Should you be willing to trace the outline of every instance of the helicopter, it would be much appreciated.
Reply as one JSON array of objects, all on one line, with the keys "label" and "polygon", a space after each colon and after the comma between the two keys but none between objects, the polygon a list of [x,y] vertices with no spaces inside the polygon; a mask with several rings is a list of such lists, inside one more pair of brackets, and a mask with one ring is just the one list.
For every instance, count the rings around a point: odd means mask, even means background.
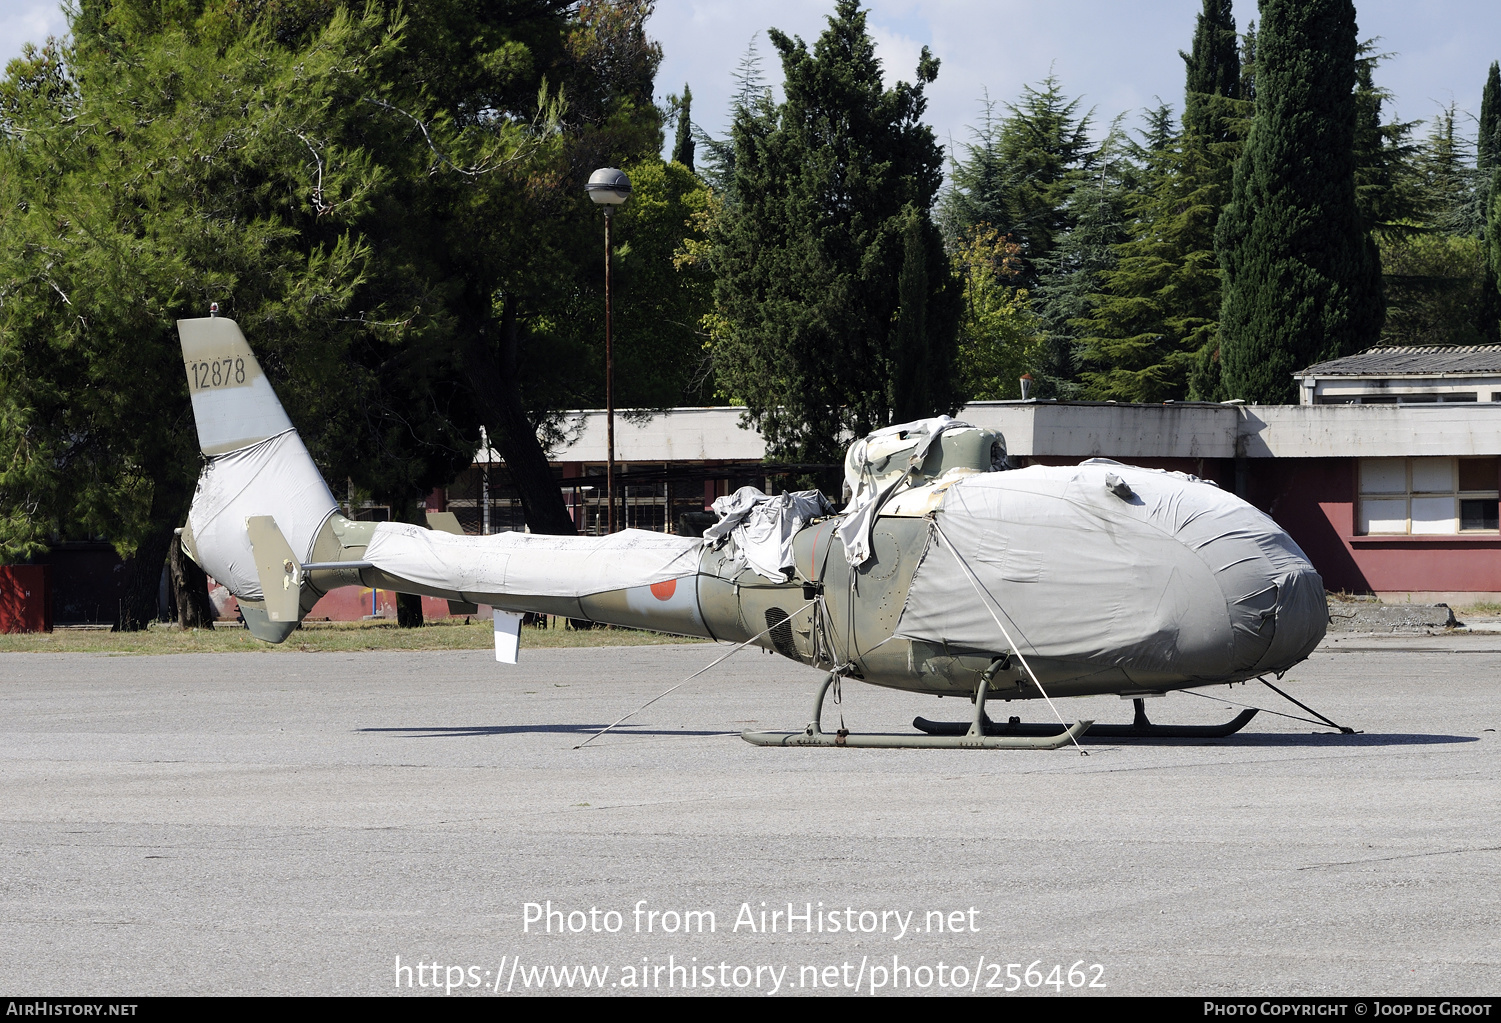
[{"label": "helicopter", "polygon": [[[511,532],[473,537],[404,523],[357,521],[343,515],[235,321],[215,315],[178,321],[195,423],[205,462],[180,542],[185,553],[237,598],[248,631],[271,644],[284,641],[323,594],[343,585],[382,588],[494,609],[497,659],[515,662],[520,617],[527,612],[755,646],[824,671],[802,731],[741,733],[756,746],[1057,749],[1081,737],[1211,737],[1231,734],[1251,720],[1254,708],[1221,725],[1160,725],[1146,720],[1143,700],[1169,692],[1280,674],[1307,657],[1323,638],[1328,617],[1322,580],[1298,545],[1266,514],[1204,479],[1095,458],[1074,466],[1009,468],[1003,435],[944,416],[880,429],[849,446],[844,465],[849,502],[840,512],[817,490],[770,496],[748,487],[713,503],[720,519],[700,539],[632,529],[601,536],[556,536]],[[975,702],[969,722],[914,721],[918,734],[853,734],[821,723],[828,691],[846,680]],[[986,704],[1103,694],[1132,699],[1137,713],[1131,724],[994,722]]]}]

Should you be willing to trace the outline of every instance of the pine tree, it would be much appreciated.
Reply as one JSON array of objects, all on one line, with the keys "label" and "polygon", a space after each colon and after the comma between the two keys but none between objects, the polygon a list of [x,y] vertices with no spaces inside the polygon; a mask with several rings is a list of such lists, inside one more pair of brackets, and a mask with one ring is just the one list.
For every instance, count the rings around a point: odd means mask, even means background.
[{"label": "pine tree", "polygon": [[1212,251],[1213,226],[1225,192],[1208,146],[1197,134],[1173,132],[1170,109],[1159,107],[1141,151],[1143,186],[1132,204],[1134,225],[1131,238],[1116,247],[1117,267],[1103,275],[1105,287],[1093,316],[1082,325],[1089,332],[1082,343],[1091,370],[1085,374],[1089,397],[1136,401],[1159,401],[1185,398],[1190,393],[1190,378],[1201,351],[1212,345],[1218,314],[1221,278]]},{"label": "pine tree", "polygon": [[[730,103],[729,118],[732,125],[743,117],[766,117],[773,108],[770,91],[765,84],[760,55],[753,35],[732,76],[737,89]],[[736,201],[735,186],[735,139],[716,139],[695,126],[692,130],[697,144],[702,146],[705,155],[697,172],[712,188],[726,207],[733,207]]]},{"label": "pine tree", "polygon": [[858,0],[841,0],[814,48],[774,30],[769,34],[783,61],[785,102],[776,106],[764,98],[738,112],[733,128],[735,207],[716,222],[711,258],[716,274],[715,373],[724,394],[746,406],[748,418],[762,431],[774,456],[831,464],[841,460],[843,439],[891,423],[893,415],[917,417],[954,410],[959,400],[953,367],[960,293],[930,214],[941,182],[942,152],[922,117],[926,104],[922,87],[935,79],[939,63],[924,49],[914,83],[886,89]]},{"label": "pine tree", "polygon": [[1455,111],[1451,105],[1435,118],[1426,138],[1399,168],[1399,192],[1411,209],[1395,229],[1381,229],[1378,236],[1389,309],[1382,341],[1391,344],[1479,344],[1495,339],[1497,329],[1495,285],[1489,274],[1487,211],[1483,178],[1471,158],[1468,143],[1457,131]]},{"label": "pine tree", "polygon": [[1374,71],[1387,55],[1374,53],[1374,42],[1368,41],[1359,47],[1357,65],[1355,155],[1356,202],[1366,229],[1384,237],[1401,237],[1417,229],[1421,203],[1413,169],[1418,147],[1410,141],[1412,131],[1419,122],[1382,122],[1382,107],[1392,94],[1374,84]]},{"label": "pine tree", "polygon": [[1434,120],[1427,137],[1416,155],[1415,169],[1418,180],[1417,215],[1429,229],[1456,236],[1478,236],[1483,230],[1485,215],[1478,198],[1478,175],[1466,139],[1456,131],[1456,106],[1450,103]]},{"label": "pine tree", "polygon": [[1258,402],[1284,402],[1294,400],[1293,372],[1312,363],[1352,353],[1377,341],[1385,313],[1378,256],[1356,206],[1354,149],[1356,122],[1356,23],[1352,0],[1262,0],[1256,59],[1256,121],[1235,171],[1231,202],[1222,214],[1216,234],[1216,252],[1226,276],[1219,338],[1224,387],[1230,396]]},{"label": "pine tree", "polygon": [[1073,191],[1069,205],[1074,227],[1060,243],[1042,281],[1046,301],[1038,304],[1038,315],[1045,332],[1045,352],[1056,362],[1060,348],[1067,351],[1077,374],[1082,374],[1081,396],[1093,397],[1090,371],[1097,368],[1101,354],[1086,338],[1103,302],[1109,302],[1107,282],[1119,266],[1121,246],[1132,238],[1134,213],[1143,183],[1151,174],[1149,151],[1171,144],[1173,134],[1171,109],[1163,107],[1150,113],[1146,147],[1128,143],[1116,124],[1094,157],[1092,171]]},{"label": "pine tree", "polygon": [[949,188],[944,197],[942,219],[949,245],[958,247],[977,232],[994,228],[1017,246],[1015,286],[1027,292],[1040,318],[1054,326],[1046,332],[1039,363],[1032,368],[1038,397],[1076,397],[1079,390],[1072,331],[1066,327],[1067,315],[1051,299],[1051,290],[1067,279],[1057,249],[1076,227],[1071,202],[1072,192],[1091,170],[1096,150],[1089,137],[1092,112],[1079,114],[1080,99],[1065,96],[1056,78],[1050,75],[1035,87],[1025,86],[1019,103],[1006,105],[1007,116],[997,119],[987,96],[984,119],[963,159],[952,168]]},{"label": "pine tree", "polygon": [[978,230],[999,230],[1004,234],[1013,218],[1008,190],[1005,158],[1000,149],[1000,121],[996,114],[996,105],[987,92],[981,98],[981,124],[970,129],[972,141],[964,145],[965,158],[954,161],[950,169],[948,186],[942,197],[940,207],[940,223],[946,239],[952,248],[960,246]]},{"label": "pine tree", "polygon": [[987,98],[984,124],[975,131],[975,141],[966,148],[966,158],[953,168],[951,186],[944,198],[943,217],[945,232],[952,240],[982,225],[993,226],[1021,246],[1019,285],[1035,292],[1052,251],[1072,226],[1068,210],[1070,192],[1090,166],[1095,147],[1089,138],[1093,111],[1079,114],[1080,99],[1065,96],[1057,79],[1051,74],[1036,87],[1025,85],[1019,103],[1007,106],[1007,117],[995,120]]},{"label": "pine tree", "polygon": [[1181,53],[1186,65],[1186,102],[1181,135],[1172,130],[1170,110],[1159,107],[1142,150],[1145,184],[1130,208],[1134,224],[1131,237],[1117,248],[1118,266],[1105,276],[1106,288],[1090,321],[1083,347],[1091,369],[1086,375],[1089,396],[1146,402],[1214,397],[1218,388],[1215,354],[1222,278],[1212,245],[1216,224],[1229,195],[1233,167],[1247,120],[1246,102],[1241,101],[1242,67],[1230,0],[1207,0],[1198,19],[1191,53]]}]

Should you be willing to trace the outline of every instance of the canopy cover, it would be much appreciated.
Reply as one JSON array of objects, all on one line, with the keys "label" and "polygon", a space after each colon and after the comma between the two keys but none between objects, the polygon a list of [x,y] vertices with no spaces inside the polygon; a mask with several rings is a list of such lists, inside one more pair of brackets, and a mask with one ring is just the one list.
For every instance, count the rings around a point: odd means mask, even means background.
[{"label": "canopy cover", "polygon": [[1225,678],[1227,665],[1242,676],[1285,669],[1306,657],[1323,637],[1327,619],[1322,581],[1296,543],[1269,517],[1243,501],[1193,477],[1094,459],[1073,467],[1034,467],[967,477],[948,489],[898,623],[896,635],[973,651],[1003,653],[1011,648],[995,619],[1000,618],[1024,655],[1210,678]]}]

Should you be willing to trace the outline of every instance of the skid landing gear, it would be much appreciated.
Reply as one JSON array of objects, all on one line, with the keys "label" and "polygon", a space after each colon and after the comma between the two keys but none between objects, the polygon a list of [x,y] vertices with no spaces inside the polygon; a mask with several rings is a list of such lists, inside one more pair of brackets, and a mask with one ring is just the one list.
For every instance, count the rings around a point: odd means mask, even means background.
[{"label": "skid landing gear", "polygon": [[[974,719],[967,727],[963,724],[944,725],[954,731],[919,735],[879,734],[853,734],[843,728],[833,733],[822,731],[821,713],[828,690],[834,680],[832,672],[821,682],[815,697],[811,720],[802,732],[742,732],[741,737],[746,741],[759,746],[872,748],[1035,749],[1043,750],[1056,749],[1074,742],[1091,727],[1092,721],[1081,720],[1065,728],[1060,724],[1053,733],[991,733],[985,725],[995,725],[984,715],[991,671],[982,676],[977,696]],[[919,718],[916,722],[921,729],[923,719]]]},{"label": "skid landing gear", "polygon": [[[1257,713],[1255,709],[1245,710],[1228,722],[1218,725],[1161,725],[1151,723],[1146,717],[1143,699],[1134,699],[1134,722],[1129,725],[1092,725],[1089,730],[1090,738],[1221,738],[1236,733],[1252,720]],[[1023,723],[1013,716],[1008,723],[997,723],[985,716],[983,723],[984,734],[988,736],[1059,736],[1063,731],[1063,725],[1044,723]],[[934,722],[918,716],[913,723],[915,727],[931,736],[954,736],[964,734],[975,725],[958,722]]]}]

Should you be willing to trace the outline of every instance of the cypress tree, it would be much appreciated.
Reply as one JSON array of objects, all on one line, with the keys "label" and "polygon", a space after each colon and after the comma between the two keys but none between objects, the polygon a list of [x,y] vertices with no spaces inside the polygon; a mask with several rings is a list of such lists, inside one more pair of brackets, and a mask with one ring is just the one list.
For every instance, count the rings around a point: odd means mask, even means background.
[{"label": "cypress tree", "polygon": [[[1490,267],[1501,267],[1501,187],[1492,188],[1492,193],[1486,228],[1486,255]],[[1495,333],[1487,334],[1487,340],[1494,339]],[[1487,298],[1494,300],[1496,294],[1492,292]]]},{"label": "cypress tree", "polygon": [[1256,99],[1256,75],[1257,31],[1255,19],[1248,22],[1247,31],[1241,36],[1241,56],[1240,93],[1242,100],[1250,102]]},{"label": "cypress tree", "polygon": [[1356,24],[1352,0],[1263,0],[1257,44],[1255,124],[1235,171],[1231,202],[1222,214],[1216,234],[1216,252],[1226,276],[1219,340],[1224,389],[1230,396],[1258,402],[1295,401],[1293,372],[1313,363],[1352,353],[1377,341],[1385,315],[1379,259],[1355,202]]},{"label": "cypress tree", "polygon": [[682,98],[668,97],[675,111],[677,121],[672,160],[687,167],[690,171],[694,170],[695,143],[691,131],[691,109],[692,97],[690,87],[685,83]]},{"label": "cypress tree", "polygon": [[1477,171],[1482,213],[1485,217],[1484,233],[1487,242],[1481,290],[1476,312],[1476,326],[1486,343],[1501,343],[1501,252],[1498,248],[1496,203],[1501,197],[1501,62],[1493,62],[1483,89],[1477,148]]},{"label": "cypress tree", "polygon": [[890,402],[894,421],[903,422],[915,420],[930,414],[932,410],[927,406],[930,350],[927,326],[927,303],[929,288],[927,251],[923,216],[909,207],[903,232],[903,260],[898,282],[898,305],[895,343],[896,369],[890,380]]},{"label": "cypress tree", "polygon": [[1501,164],[1501,62],[1493,62],[1483,90],[1479,126],[1477,154],[1477,168],[1487,179]]},{"label": "cypress tree", "polygon": [[1225,103],[1226,99],[1239,99],[1241,91],[1241,65],[1231,0],[1204,0],[1202,12],[1198,15],[1191,52],[1179,52],[1186,65],[1186,103],[1183,121],[1185,131],[1214,143],[1232,142],[1235,111]]}]

